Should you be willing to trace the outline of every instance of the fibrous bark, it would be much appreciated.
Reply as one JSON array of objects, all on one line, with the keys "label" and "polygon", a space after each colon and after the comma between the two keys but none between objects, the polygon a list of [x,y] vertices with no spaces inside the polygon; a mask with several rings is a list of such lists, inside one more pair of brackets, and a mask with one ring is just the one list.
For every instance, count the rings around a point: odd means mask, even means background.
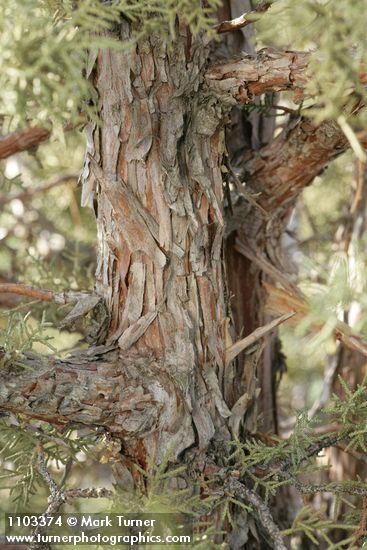
[{"label": "fibrous bark", "polygon": [[[227,237],[225,259],[222,248],[224,232],[223,189],[224,124],[234,103],[249,102],[256,94],[286,89],[302,90],[307,78],[308,53],[264,51],[253,57],[207,66],[209,51],[199,39],[193,39],[187,26],[177,23],[177,40],[170,50],[160,36],[153,35],[127,51],[100,50],[90,77],[99,95],[101,125],[90,122],[87,127],[88,148],[83,175],[82,202],[95,206],[98,230],[98,259],[95,287],[110,313],[105,346],[75,354],[62,361],[31,356],[20,359],[32,370],[10,367],[6,356],[1,371],[0,407],[59,424],[74,422],[103,427],[123,440],[123,452],[133,464],[159,463],[164,456],[185,461],[194,457],[203,463],[210,445],[257,430],[260,413],[264,430],[276,430],[272,344],[266,345],[262,362],[260,346],[233,364],[225,365],[227,319],[232,316],[238,336],[245,336],[266,323],[261,268],[238,251],[238,234],[257,251],[264,251],[276,263],[275,255],[287,216],[302,188],[309,184],[331,159],[346,149],[348,143],[337,127],[328,121],[317,127],[304,119],[291,119],[287,128],[271,143],[262,147],[259,117],[257,131],[253,115],[252,151],[239,165],[251,192],[260,193],[256,199],[269,217],[250,204],[238,228]],[[246,126],[239,108],[231,114],[241,131]],[[129,41],[131,28],[123,22],[119,38]],[[229,157],[239,152],[227,146]],[[267,134],[271,136],[274,124],[270,121]]]},{"label": "fibrous bark", "polygon": [[[193,42],[187,26],[178,27],[178,39],[170,51],[160,36],[152,36],[133,50],[124,53],[109,51],[100,52],[93,73],[93,81],[101,101],[101,128],[90,123],[83,195],[85,203],[94,198],[98,208],[97,220],[99,240],[98,263],[96,277],[98,291],[105,301],[110,314],[110,324],[107,342],[116,345],[126,353],[152,356],[173,379],[184,399],[181,415],[172,426],[171,441],[165,440],[157,431],[155,446],[145,440],[145,452],[164,454],[176,439],[181,443],[174,451],[174,456],[197,441],[199,449],[206,449],[216,432],[222,437],[230,437],[223,420],[231,414],[222,397],[221,388],[225,382],[223,322],[226,316],[221,248],[224,223],[222,208],[222,177],[220,167],[223,150],[222,111],[218,101],[200,92],[201,75],[206,61],[207,52],[199,39]],[[193,423],[186,423],[184,411],[191,411]],[[130,32],[127,25],[122,31],[127,40]]]},{"label": "fibrous bark", "polygon": [[226,103],[233,105],[237,103],[250,103],[254,97],[265,93],[286,90],[292,90],[301,94],[309,78],[307,72],[310,56],[308,52],[280,51],[270,48],[265,48],[253,55],[241,56],[230,61],[226,60],[220,63],[209,65],[205,75],[207,85],[213,93]]},{"label": "fibrous bark", "polygon": [[273,215],[279,208],[288,209],[293,206],[301,191],[307,186],[327,167],[328,163],[347,150],[349,143],[336,121],[325,121],[318,125],[305,118],[297,117],[289,122],[286,128],[268,145],[253,154],[252,158],[247,161],[245,167],[245,177],[252,189],[261,193],[258,202],[269,212]]},{"label": "fibrous bark", "polygon": [[[131,444],[135,450],[143,443],[151,448],[152,458],[158,454],[157,444],[175,444],[177,452],[182,451],[187,444],[186,432],[191,422],[191,418],[184,394],[173,380],[168,368],[164,369],[153,356],[141,356],[136,353],[127,355],[105,346],[101,346],[71,355],[66,360],[56,360],[50,357],[40,358],[33,354],[22,358],[22,366],[17,367],[1,365],[0,409],[16,412],[59,425],[67,424],[71,422],[104,427],[111,433],[120,437],[124,442],[127,455]],[[145,464],[144,454],[139,459]],[[1,360],[6,356],[1,352]]]}]

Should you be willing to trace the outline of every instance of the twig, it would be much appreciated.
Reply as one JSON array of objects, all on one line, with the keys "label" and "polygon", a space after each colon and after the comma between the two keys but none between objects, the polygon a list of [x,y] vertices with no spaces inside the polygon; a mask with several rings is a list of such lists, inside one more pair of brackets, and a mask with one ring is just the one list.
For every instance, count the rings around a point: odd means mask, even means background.
[{"label": "twig", "polygon": [[367,530],[366,531],[367,519],[367,500],[365,496],[363,499],[362,512],[360,522],[357,531],[356,531],[354,536],[354,540],[352,544],[358,546],[358,543],[361,538],[366,536]]},{"label": "twig", "polygon": [[[266,304],[266,311],[272,315],[277,315],[291,312],[295,312],[293,320],[297,323],[308,315],[310,310],[309,305],[305,297],[298,290],[297,294],[275,287],[264,281],[261,283],[267,292],[268,296]],[[335,338],[343,343],[347,348],[359,352],[367,358],[367,342],[360,333],[354,332],[348,324],[337,320],[334,332]],[[240,251],[247,251],[243,253],[260,266],[263,262],[263,271],[282,283],[284,288],[287,283],[286,277],[273,266],[264,259],[257,256],[249,249],[244,248],[241,241],[237,239],[235,248]],[[320,324],[312,323],[311,330],[315,332],[320,330]],[[294,285],[295,289],[298,288]]]},{"label": "twig", "polygon": [[46,468],[45,459],[43,448],[39,446],[38,456],[39,468],[40,473],[46,482],[49,487],[50,491],[49,503],[51,499],[53,501],[59,498],[61,494],[59,489],[56,483]]},{"label": "twig", "polygon": [[[80,488],[66,490],[62,490],[57,484],[47,469],[45,459],[43,448],[39,446],[38,456],[39,472],[48,485],[50,492],[48,499],[48,505],[46,511],[41,515],[45,517],[54,514],[59,510],[60,506],[68,500],[75,498],[113,498],[113,492],[105,488],[88,488],[84,489]],[[41,542],[32,542],[29,547],[30,550],[51,550],[51,546],[47,543]],[[40,527],[39,523],[32,533],[33,536],[44,532],[44,527]]]},{"label": "twig", "polygon": [[[343,432],[334,432],[329,435],[310,445],[306,448],[302,454],[301,458],[300,463],[307,459],[317,455],[321,451],[326,448],[334,446],[338,442],[344,439],[349,434],[345,431]],[[280,472],[286,472],[293,464],[292,458],[290,458],[277,461],[273,464],[278,466]],[[267,467],[271,467],[273,463],[269,463]]]},{"label": "twig", "polygon": [[0,286],[0,293],[8,293],[20,295],[43,301],[51,302],[55,301],[55,295],[53,292],[36,288],[31,286],[19,283],[2,283]]},{"label": "twig", "polygon": [[315,401],[311,408],[309,412],[309,418],[313,418],[325,405],[329,399],[332,388],[338,369],[340,366],[340,361],[342,348],[340,346],[339,342],[337,342],[338,348],[338,353],[332,357],[327,366],[325,371],[322,390],[320,396],[317,401]]},{"label": "twig", "polygon": [[63,305],[93,298],[98,298],[93,293],[81,291],[70,291],[57,293],[47,290],[40,289],[21,283],[0,283],[0,294],[3,293],[15,294],[31,298],[42,301],[52,302]]},{"label": "twig", "polygon": [[[42,515],[44,517],[54,514],[58,511],[60,507],[65,501],[64,493],[59,488],[49,472],[48,471],[45,462],[44,450],[40,444],[38,452],[38,456],[39,472],[49,487],[50,493],[48,500],[48,507]],[[29,546],[29,550],[51,550],[50,544],[46,542],[32,542]],[[32,532],[33,537],[36,538],[37,535],[45,532],[44,526],[38,524]]]},{"label": "twig", "polygon": [[43,193],[55,187],[63,184],[68,181],[73,180],[77,180],[77,176],[74,174],[65,174],[51,179],[43,185],[39,187],[30,188],[25,190],[15,192],[3,195],[0,196],[0,206],[3,206],[14,200],[19,200],[24,201],[29,199],[33,197],[34,195]]},{"label": "twig", "polygon": [[279,529],[274,520],[269,509],[260,497],[256,493],[249,489],[242,483],[231,476],[225,484],[225,490],[234,496],[239,497],[243,499],[252,506],[262,525],[271,538],[274,550],[288,550],[284,542]]},{"label": "twig", "polygon": [[82,489],[82,488],[71,489],[64,492],[66,500],[73,498],[113,498],[114,494],[113,491],[102,487],[103,488],[86,488]]},{"label": "twig", "polygon": [[[111,490],[102,487],[100,488],[78,488],[65,490],[61,490],[47,469],[45,462],[45,458],[43,449],[40,445],[38,453],[39,471],[49,487],[50,491],[49,502],[49,506],[46,511],[49,512],[50,504],[57,501],[58,507],[69,499],[76,498],[112,498],[114,494]],[[71,466],[68,461],[67,467],[69,464],[69,471]]]},{"label": "twig", "polygon": [[[259,18],[257,15],[268,10],[272,3],[264,1],[258,5],[256,9],[249,12],[245,13],[239,17],[231,20],[224,21],[214,26],[214,28],[218,34],[232,31],[240,29],[254,22]],[[250,17],[248,20],[248,15]]]},{"label": "twig", "polygon": [[253,206],[260,211],[265,218],[268,219],[270,218],[269,213],[256,201],[254,197],[250,192],[245,189],[244,185],[234,171],[229,161],[227,161],[227,167],[229,171],[235,185],[238,193]]},{"label": "twig", "polygon": [[103,306],[103,299],[97,294],[92,292],[74,291],[70,291],[59,293],[55,293],[51,291],[39,289],[28,285],[13,283],[4,283],[0,285],[0,293],[12,293],[33,298],[34,299],[49,302],[53,302],[61,305],[70,304],[74,304],[72,309],[63,320],[60,325],[61,329],[73,325],[80,319],[84,317],[98,305]]},{"label": "twig", "polygon": [[321,492],[344,493],[353,495],[358,496],[367,496],[367,485],[364,486],[360,485],[354,485],[356,486],[340,483],[335,483],[309,484],[305,484],[295,480],[294,484],[296,489],[303,494],[312,494]]},{"label": "twig", "polygon": [[273,330],[278,326],[290,318],[294,316],[295,313],[291,312],[283,315],[271,321],[265,325],[257,328],[250,334],[244,338],[236,342],[229,347],[225,351],[225,364],[228,365],[237,355]]}]

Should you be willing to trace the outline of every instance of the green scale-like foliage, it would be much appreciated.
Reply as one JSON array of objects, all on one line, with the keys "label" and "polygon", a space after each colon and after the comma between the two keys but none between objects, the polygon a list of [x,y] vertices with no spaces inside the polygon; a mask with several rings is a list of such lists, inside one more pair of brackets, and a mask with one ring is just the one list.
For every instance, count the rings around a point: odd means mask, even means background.
[{"label": "green scale-like foliage", "polygon": [[[77,124],[81,119],[81,110],[84,115],[95,116],[95,97],[92,86],[84,77],[89,52],[102,47],[122,48],[131,47],[134,42],[162,29],[166,33],[168,42],[175,37],[177,14],[190,25],[191,30],[194,34],[204,30],[209,30],[213,22],[209,16],[210,12],[220,4],[220,0],[209,0],[207,8],[202,8],[200,0],[146,0],[100,2],[96,0],[81,0],[77,2],[52,0],[7,0],[0,13],[0,64],[2,68],[0,76],[0,113],[12,128],[31,123],[45,125],[52,123],[54,132],[69,123]],[[124,42],[110,30],[123,19],[131,21],[133,29],[131,39]]]}]

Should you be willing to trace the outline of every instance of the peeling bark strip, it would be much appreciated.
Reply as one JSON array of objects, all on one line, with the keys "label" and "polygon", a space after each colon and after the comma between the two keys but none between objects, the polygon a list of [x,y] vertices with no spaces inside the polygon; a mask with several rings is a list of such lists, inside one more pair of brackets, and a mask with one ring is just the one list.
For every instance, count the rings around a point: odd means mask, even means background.
[{"label": "peeling bark strip", "polygon": [[222,101],[229,104],[248,103],[256,96],[264,93],[285,90],[293,90],[299,95],[303,90],[309,78],[307,72],[310,56],[308,52],[280,51],[270,48],[264,48],[254,56],[249,55],[229,62],[228,61],[209,66],[205,75],[206,83],[210,90],[216,94]]},{"label": "peeling bark strip", "polygon": [[0,160],[20,152],[28,150],[38,146],[42,142],[48,139],[50,135],[50,131],[44,128],[30,128],[23,130],[18,130],[4,137],[0,137]]}]

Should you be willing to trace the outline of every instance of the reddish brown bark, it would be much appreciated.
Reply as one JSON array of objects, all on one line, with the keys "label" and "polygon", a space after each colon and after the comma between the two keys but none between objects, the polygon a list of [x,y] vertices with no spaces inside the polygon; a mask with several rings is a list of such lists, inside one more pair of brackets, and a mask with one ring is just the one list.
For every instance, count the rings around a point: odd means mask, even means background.
[{"label": "reddish brown bark", "polygon": [[300,118],[295,120],[291,119],[287,126],[270,144],[255,152],[245,165],[245,179],[254,191],[262,193],[257,200],[262,207],[269,213],[279,212],[286,212],[293,207],[301,191],[312,182],[314,178],[324,170],[330,162],[348,149],[349,144],[340,127],[334,121],[325,121],[319,125],[315,125],[310,119]]},{"label": "reddish brown bark", "polygon": [[[223,149],[223,132],[220,126],[221,109],[216,100],[208,100],[199,94],[200,72],[204,70],[207,52],[199,40],[193,42],[187,27],[182,25],[179,30],[179,38],[170,51],[159,36],[129,52],[100,52],[94,72],[94,83],[101,101],[101,129],[90,124],[90,156],[87,160],[89,173],[84,182],[83,195],[94,194],[98,204],[99,253],[96,277],[98,292],[103,296],[110,314],[110,326],[107,342],[116,345],[125,352],[155,357],[161,369],[171,377],[184,397],[184,406],[173,424],[170,436],[156,432],[156,445],[162,455],[169,449],[176,454],[195,443],[200,451],[206,449],[216,433],[230,437],[223,420],[231,414],[221,395],[226,378],[224,371],[224,338],[223,323],[226,316],[221,251],[223,230],[221,158]],[[146,440],[139,449],[140,454],[153,452],[150,441]],[[192,421],[187,424],[185,417],[188,410],[192,411]]]},{"label": "reddish brown bark", "polygon": [[[264,419],[261,429],[276,429],[272,344],[266,345],[261,362],[261,347],[225,367],[226,329],[229,317],[233,317],[237,337],[244,336],[265,322],[264,299],[261,288],[262,270],[236,250],[237,227],[227,238],[225,262],[222,254],[224,227],[222,166],[225,147],[223,126],[233,102],[250,100],[253,95],[280,89],[301,89],[305,83],[308,54],[265,50],[255,58],[207,67],[210,51],[182,24],[177,25],[177,40],[170,50],[157,34],[127,51],[100,51],[92,75],[101,105],[101,126],[90,123],[87,128],[88,150],[83,180],[83,204],[93,202],[97,210],[98,242],[97,290],[110,314],[106,346],[78,353],[63,361],[33,357],[11,358],[2,353],[0,407],[59,424],[72,421],[103,427],[121,438],[127,464],[159,463],[169,452],[172,460],[195,461],[199,470],[204,471],[209,452],[246,432],[255,433],[260,413]],[[247,208],[239,230],[253,249],[276,250],[286,217],[301,190],[348,144],[339,131],[331,122],[316,127],[303,119],[291,122],[289,127],[273,142],[248,156],[244,171],[250,190],[262,193],[256,199],[271,215],[271,220],[252,205]],[[8,362],[22,361],[35,370],[16,370]],[[122,23],[121,35],[126,41],[131,36],[127,22]],[[242,110],[231,114],[241,123]],[[228,147],[232,159],[239,151]],[[262,143],[258,121],[258,146]],[[255,115],[250,119],[255,133]]]},{"label": "reddish brown bark", "polygon": [[205,76],[208,88],[226,103],[248,103],[256,96],[264,93],[285,90],[294,90],[299,95],[304,88],[309,78],[307,72],[310,56],[308,52],[280,51],[269,48],[264,48],[255,54],[240,58],[215,64],[209,66]]},{"label": "reddish brown bark", "polygon": [[15,283],[2,283],[0,286],[0,293],[10,294],[14,294],[29,297],[34,299],[43,301],[52,302],[54,297],[54,293],[50,291],[41,290],[27,285]]},{"label": "reddish brown bark", "polygon": [[10,156],[23,151],[29,150],[37,146],[44,141],[48,139],[50,135],[50,131],[44,128],[39,128],[35,127],[22,130],[17,130],[11,134],[0,138],[0,159],[4,159]]}]

